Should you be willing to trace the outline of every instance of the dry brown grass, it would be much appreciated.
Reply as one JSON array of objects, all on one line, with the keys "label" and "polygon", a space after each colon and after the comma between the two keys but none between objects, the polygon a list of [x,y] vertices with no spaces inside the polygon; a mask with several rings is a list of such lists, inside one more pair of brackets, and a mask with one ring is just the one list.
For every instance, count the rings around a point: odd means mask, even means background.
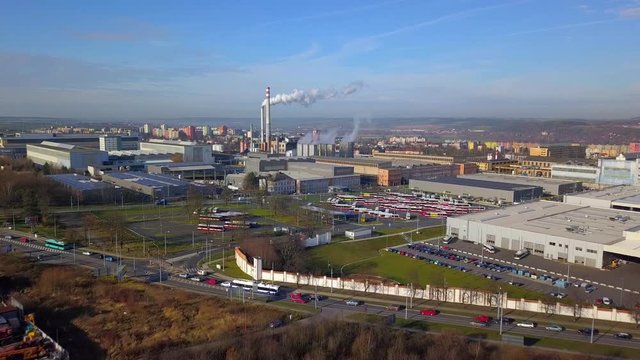
[{"label": "dry brown grass", "polygon": [[277,310],[257,305],[245,305],[213,297],[206,297],[158,286],[154,286],[132,281],[117,283],[110,279],[95,279],[89,271],[71,267],[30,264],[23,260],[5,261],[7,257],[3,255],[0,259],[0,274],[9,278],[21,274],[32,274],[31,283],[26,285],[18,296],[28,311],[35,311],[37,323],[54,338],[57,332],[61,344],[70,350],[72,358],[91,359],[109,358],[118,359],[134,359],[159,353],[165,349],[187,346],[229,338],[266,328],[269,322],[284,315]]}]

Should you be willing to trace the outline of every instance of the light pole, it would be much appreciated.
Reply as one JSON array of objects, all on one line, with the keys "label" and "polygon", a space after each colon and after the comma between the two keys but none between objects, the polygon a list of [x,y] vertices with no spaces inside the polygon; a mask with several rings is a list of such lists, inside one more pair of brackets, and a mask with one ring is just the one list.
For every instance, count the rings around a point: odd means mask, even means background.
[{"label": "light pole", "polygon": [[161,255],[159,246],[154,242],[152,242],[152,245],[156,246],[156,247],[158,251],[158,255],[159,273],[159,282],[161,285],[162,281],[162,270]]},{"label": "light pole", "polygon": [[165,233],[164,231],[164,256],[168,255],[167,254],[167,233],[171,232],[168,229]]},{"label": "light pole", "polygon": [[499,287],[499,291],[498,308],[498,318],[500,322],[499,325],[499,334],[502,335],[503,327],[503,311],[502,304],[503,296],[501,287]]},{"label": "light pole", "polygon": [[590,331],[590,341],[591,345],[593,343],[593,339],[595,322],[595,304],[592,304],[592,323]]},{"label": "light pole", "polygon": [[328,262],[328,266],[330,269],[330,292],[333,293],[333,268],[331,264],[329,263]]}]

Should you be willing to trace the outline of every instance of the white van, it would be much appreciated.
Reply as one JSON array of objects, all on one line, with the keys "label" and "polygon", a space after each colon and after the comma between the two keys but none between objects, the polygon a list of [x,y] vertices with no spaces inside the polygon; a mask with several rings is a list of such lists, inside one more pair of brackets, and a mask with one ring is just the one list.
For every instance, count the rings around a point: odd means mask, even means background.
[{"label": "white van", "polygon": [[531,328],[535,328],[536,324],[532,322],[528,321],[521,321],[516,323],[516,326],[521,327]]},{"label": "white van", "polygon": [[496,251],[495,247],[489,244],[483,244],[484,251],[486,251],[493,254],[493,253],[497,252]]}]

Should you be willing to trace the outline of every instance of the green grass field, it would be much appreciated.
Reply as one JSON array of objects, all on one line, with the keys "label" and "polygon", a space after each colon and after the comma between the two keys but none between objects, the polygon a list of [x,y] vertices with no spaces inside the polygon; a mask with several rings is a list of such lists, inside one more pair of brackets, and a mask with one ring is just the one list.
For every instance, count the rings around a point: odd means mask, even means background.
[{"label": "green grass field", "polygon": [[[343,242],[317,247],[309,250],[312,260],[313,265],[318,268],[325,269],[330,262],[336,268],[354,262],[370,258],[379,255],[379,250],[389,246],[393,246],[408,243],[402,235],[389,236],[367,240],[352,242]],[[443,227],[433,227],[435,228],[422,229],[417,237],[425,239],[437,236],[442,235],[443,231]]]}]

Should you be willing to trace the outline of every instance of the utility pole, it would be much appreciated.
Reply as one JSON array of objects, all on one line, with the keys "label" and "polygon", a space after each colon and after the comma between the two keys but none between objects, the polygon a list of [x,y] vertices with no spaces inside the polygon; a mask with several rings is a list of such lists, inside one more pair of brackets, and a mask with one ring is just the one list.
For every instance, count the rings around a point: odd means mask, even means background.
[{"label": "utility pole", "polygon": [[405,320],[408,320],[408,296],[405,296]]},{"label": "utility pole", "polygon": [[315,286],[314,303],[314,308],[317,309],[318,307],[318,301],[317,284],[317,278],[315,282]]},{"label": "utility pole", "polygon": [[333,293],[333,269],[331,264],[329,263],[328,265],[330,269],[330,292]]},{"label": "utility pole", "polygon": [[595,322],[595,307],[592,303],[592,323],[590,331],[590,341],[591,345],[593,343],[593,339]]},{"label": "utility pole", "polygon": [[195,231],[192,231],[192,248],[195,248]]},{"label": "utility pole", "polygon": [[498,318],[500,322],[499,325],[499,334],[502,335],[503,327],[503,309],[502,304],[503,296],[502,292],[501,287],[500,287],[498,303]]},{"label": "utility pole", "polygon": [[411,296],[410,301],[410,307],[413,308],[413,298],[414,296],[413,285],[414,284],[410,283],[410,292]]}]

